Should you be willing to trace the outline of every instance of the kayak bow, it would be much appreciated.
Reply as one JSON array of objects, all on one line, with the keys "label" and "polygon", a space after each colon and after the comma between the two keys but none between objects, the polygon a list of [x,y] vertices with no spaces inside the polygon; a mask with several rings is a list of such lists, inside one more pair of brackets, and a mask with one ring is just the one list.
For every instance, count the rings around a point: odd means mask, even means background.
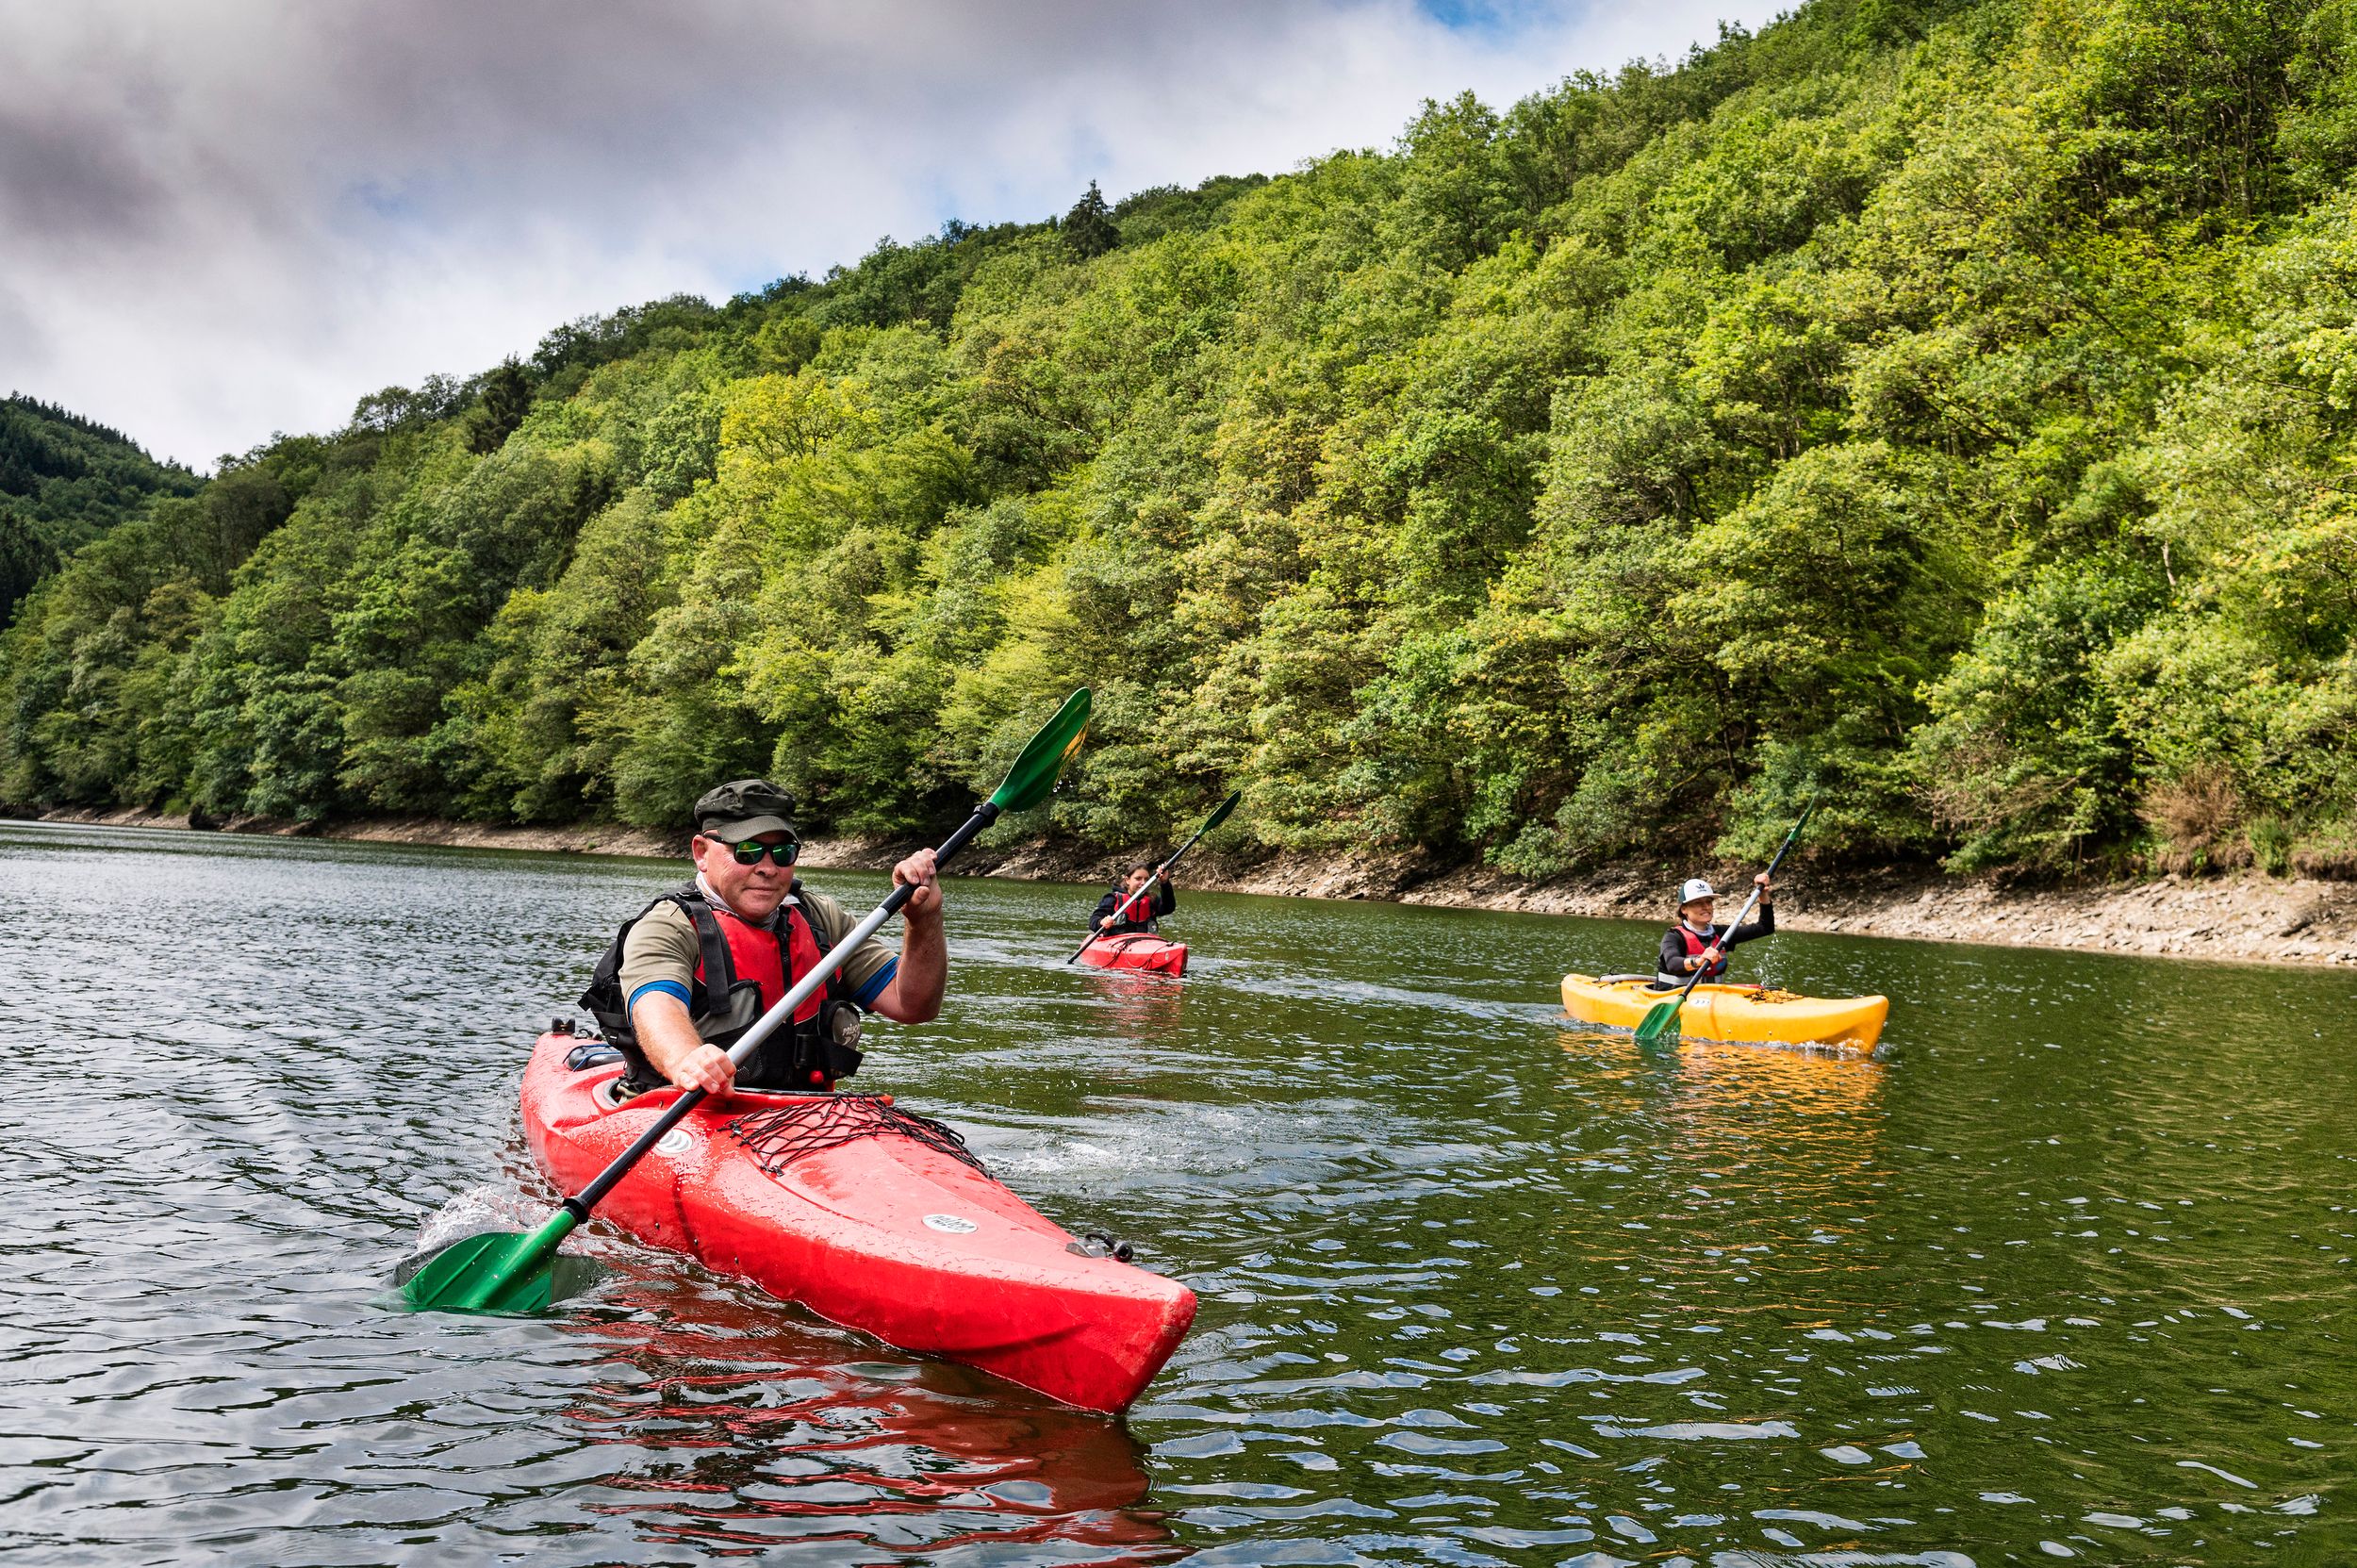
[{"label": "kayak bow", "polygon": [[1097,939],[1076,956],[1081,964],[1101,968],[1145,970],[1178,976],[1184,974],[1189,950],[1186,945],[1148,933],[1130,933]]}]

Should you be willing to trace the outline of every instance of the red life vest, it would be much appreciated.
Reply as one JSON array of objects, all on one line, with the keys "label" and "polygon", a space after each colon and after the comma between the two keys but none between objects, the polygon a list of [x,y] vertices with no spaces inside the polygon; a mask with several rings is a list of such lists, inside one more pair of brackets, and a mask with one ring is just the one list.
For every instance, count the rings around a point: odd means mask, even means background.
[{"label": "red life vest", "polygon": [[[1689,959],[1699,957],[1716,941],[1722,940],[1724,933],[1719,932],[1715,924],[1707,928],[1711,934],[1708,939],[1698,936],[1682,919],[1673,930],[1684,939]],[[1725,973],[1728,962],[1726,950],[1722,948],[1720,959],[1702,971],[1702,979],[1706,982],[1716,979]]]},{"label": "red life vest", "polygon": [[[794,982],[809,972],[822,955],[806,918],[796,902],[783,906],[788,921],[787,964],[781,964],[780,944],[776,931],[753,925],[717,903],[709,906],[728,945],[733,979],[757,983],[763,1012],[775,1005]],[[815,990],[793,1016],[796,1023],[806,1023],[817,1015],[824,999]],[[708,981],[701,956],[694,971],[699,983]]]},{"label": "red life vest", "polygon": [[[783,933],[750,924],[714,902],[693,883],[657,899],[622,926],[599,960],[581,1002],[597,1020],[604,1038],[621,1051],[626,1062],[625,1085],[631,1093],[657,1087],[664,1081],[640,1048],[619,984],[619,971],[630,931],[657,903],[676,904],[695,927],[699,950],[688,1004],[689,1013],[706,1042],[726,1049],[824,957],[816,932],[799,902],[783,905]],[[748,1089],[823,1091],[859,1067],[855,1004],[839,971],[800,1004],[790,1025],[766,1038],[739,1068],[737,1082]],[[847,1013],[853,1027],[842,1027]]]}]

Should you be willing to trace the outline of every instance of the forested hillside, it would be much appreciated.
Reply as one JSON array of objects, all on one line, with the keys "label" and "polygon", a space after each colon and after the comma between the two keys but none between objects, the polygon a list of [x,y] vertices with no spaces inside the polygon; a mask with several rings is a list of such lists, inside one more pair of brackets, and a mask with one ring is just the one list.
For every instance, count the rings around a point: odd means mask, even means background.
[{"label": "forested hillside", "polygon": [[140,510],[157,494],[189,495],[198,487],[197,476],[176,466],[158,464],[121,433],[19,394],[0,399],[0,625],[6,624],[22,596],[82,545]]},{"label": "forested hillside", "polygon": [[814,826],[894,831],[950,821],[1070,685],[1099,690],[1098,733],[1057,805],[1014,831],[1143,839],[1240,785],[1233,833],[1275,848],[1415,842],[1538,875],[1633,851],[1759,850],[1815,792],[1818,851],[2038,869],[2106,862],[2356,866],[2357,575],[2357,8],[2274,0],[1817,1],[1755,37],[1734,32],[1678,66],[1573,79],[1501,112],[1468,99],[1425,107],[1392,152],[1338,154],[1291,175],[1082,203],[1055,223],[964,227],[719,306],[675,299],[557,330],[527,364],[366,398],[344,431],[276,441],[87,548],[23,607],[0,668],[0,797],[48,802],[143,801],[302,817],[379,813],[671,823],[712,780],[767,771],[802,794]]}]

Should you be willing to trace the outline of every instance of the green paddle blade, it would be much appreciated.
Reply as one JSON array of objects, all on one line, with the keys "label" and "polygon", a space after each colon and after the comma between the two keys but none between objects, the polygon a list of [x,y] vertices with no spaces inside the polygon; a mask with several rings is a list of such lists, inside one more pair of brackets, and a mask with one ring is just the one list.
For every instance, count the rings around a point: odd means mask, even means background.
[{"label": "green paddle blade", "polygon": [[1204,823],[1197,836],[1205,835],[1223,822],[1241,801],[1241,790],[1230,794]]},{"label": "green paddle blade", "polygon": [[492,1232],[469,1236],[431,1257],[401,1284],[404,1301],[415,1310],[530,1314],[545,1311],[554,1300],[582,1288],[595,1279],[596,1268],[585,1260],[560,1256],[556,1247],[576,1224],[571,1213],[562,1210],[534,1233]]},{"label": "green paddle blade", "polygon": [[1682,993],[1678,999],[1659,1002],[1650,1009],[1636,1031],[1636,1038],[1639,1044],[1652,1044],[1665,1033],[1675,1034],[1675,1022],[1684,998]]},{"label": "green paddle blade", "polygon": [[1086,686],[1074,691],[1051,719],[1029,742],[989,801],[1003,813],[1029,810],[1046,800],[1069,760],[1085,739],[1091,714],[1091,692]]}]

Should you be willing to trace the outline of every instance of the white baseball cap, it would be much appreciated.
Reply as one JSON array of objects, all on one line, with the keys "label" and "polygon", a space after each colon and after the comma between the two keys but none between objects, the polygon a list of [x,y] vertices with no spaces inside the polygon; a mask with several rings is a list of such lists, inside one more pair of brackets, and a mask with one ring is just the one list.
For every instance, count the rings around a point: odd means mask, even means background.
[{"label": "white baseball cap", "polygon": [[1698,900],[1715,900],[1716,895],[1710,883],[1704,879],[1694,878],[1687,881],[1682,887],[1679,900],[1680,906]]}]

